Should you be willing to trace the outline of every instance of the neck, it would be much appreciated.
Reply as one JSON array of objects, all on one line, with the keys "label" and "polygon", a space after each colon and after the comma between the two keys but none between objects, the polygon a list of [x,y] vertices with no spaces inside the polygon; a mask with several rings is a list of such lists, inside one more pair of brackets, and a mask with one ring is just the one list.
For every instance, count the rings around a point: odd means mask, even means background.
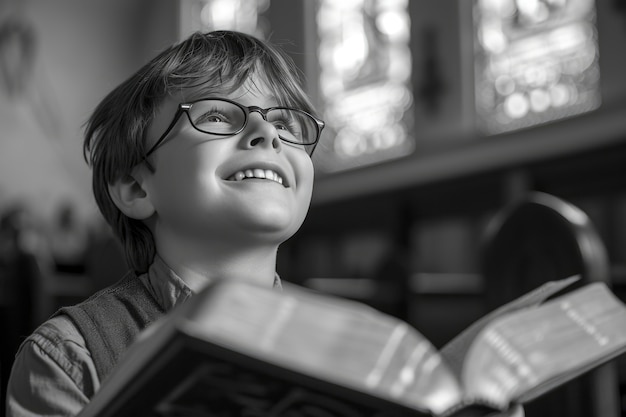
[{"label": "neck", "polygon": [[193,291],[197,292],[210,282],[217,279],[235,281],[246,282],[269,287],[273,285],[275,276],[276,260],[278,245],[269,245],[265,246],[251,245],[247,247],[239,245],[233,246],[222,244],[203,244],[201,250],[170,242],[170,244],[157,245],[157,253],[164,261]]}]

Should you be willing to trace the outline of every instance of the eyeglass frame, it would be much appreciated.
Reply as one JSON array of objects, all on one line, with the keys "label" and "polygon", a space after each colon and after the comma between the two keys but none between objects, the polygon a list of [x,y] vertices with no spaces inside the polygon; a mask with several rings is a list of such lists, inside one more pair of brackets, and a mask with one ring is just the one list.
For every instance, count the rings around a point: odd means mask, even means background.
[{"label": "eyeglass frame", "polygon": [[[229,99],[218,97],[210,97],[200,99],[187,103],[179,103],[178,109],[171,122],[159,139],[150,148],[144,155],[143,159],[147,162],[147,158],[158,149],[159,146],[163,144],[168,135],[177,123],[182,114],[186,112],[188,120],[193,128],[202,133],[226,137],[230,136],[234,136],[242,132],[247,126],[251,112],[257,112],[262,116],[263,120],[267,122],[267,113],[273,110],[289,110],[303,113],[316,122],[317,133],[315,139],[312,143],[303,143],[291,141],[278,135],[279,139],[285,142],[297,145],[309,146],[313,147],[308,155],[311,156],[320,138],[322,130],[325,126],[325,122],[303,110],[289,107],[280,106],[270,107],[265,109],[257,106],[246,106]],[[240,108],[244,114],[244,121],[242,127],[233,133],[216,133],[203,131],[196,127],[191,118],[189,111],[193,104],[203,101],[208,101],[215,100],[227,102]]]}]

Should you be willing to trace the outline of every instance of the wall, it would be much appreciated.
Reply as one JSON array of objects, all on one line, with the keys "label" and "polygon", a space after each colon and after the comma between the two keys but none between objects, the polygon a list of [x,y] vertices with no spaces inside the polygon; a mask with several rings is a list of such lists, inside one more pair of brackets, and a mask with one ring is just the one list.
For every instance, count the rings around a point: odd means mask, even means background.
[{"label": "wall", "polygon": [[0,97],[0,209],[19,200],[28,202],[44,217],[53,213],[58,203],[66,199],[73,200],[84,216],[93,216],[97,210],[91,194],[91,176],[82,156],[83,125],[98,102],[113,88],[127,77],[157,51],[177,39],[177,2],[165,0],[154,1],[144,0],[34,0],[25,2],[0,3],[0,16],[15,15],[30,25],[36,36],[36,51],[32,76],[25,93],[11,98],[4,91]]}]

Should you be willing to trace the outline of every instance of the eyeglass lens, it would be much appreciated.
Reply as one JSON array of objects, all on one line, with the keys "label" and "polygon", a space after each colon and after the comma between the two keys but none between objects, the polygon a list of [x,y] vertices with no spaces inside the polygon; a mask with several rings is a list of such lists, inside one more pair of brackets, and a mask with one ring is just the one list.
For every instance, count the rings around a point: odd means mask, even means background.
[{"label": "eyeglass lens", "polygon": [[[234,134],[243,128],[246,118],[246,110],[230,102],[218,100],[202,100],[192,104],[189,109],[190,119],[195,128],[206,133],[221,134]],[[315,142],[317,134],[317,123],[305,113],[294,109],[275,109],[267,112],[266,120],[275,126],[281,139],[292,143],[305,144],[311,144]]]}]

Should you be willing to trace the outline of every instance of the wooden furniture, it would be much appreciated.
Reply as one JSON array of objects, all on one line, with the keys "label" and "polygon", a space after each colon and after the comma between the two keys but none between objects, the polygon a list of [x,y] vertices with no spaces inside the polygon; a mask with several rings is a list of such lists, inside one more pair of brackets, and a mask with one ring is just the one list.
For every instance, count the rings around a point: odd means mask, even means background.
[{"label": "wooden furniture", "polygon": [[[499,212],[488,226],[482,258],[482,268],[485,281],[485,294],[488,307],[494,308],[534,288],[547,281],[559,279],[578,274],[581,278],[580,284],[595,281],[605,281],[610,285],[609,263],[605,247],[594,226],[584,212],[572,204],[547,193],[531,192],[525,197]],[[615,364],[607,364],[578,381],[574,381],[556,392],[539,400],[527,408],[527,417],[554,415],[568,406],[567,416],[592,416],[615,417],[620,415],[617,371]]]}]

